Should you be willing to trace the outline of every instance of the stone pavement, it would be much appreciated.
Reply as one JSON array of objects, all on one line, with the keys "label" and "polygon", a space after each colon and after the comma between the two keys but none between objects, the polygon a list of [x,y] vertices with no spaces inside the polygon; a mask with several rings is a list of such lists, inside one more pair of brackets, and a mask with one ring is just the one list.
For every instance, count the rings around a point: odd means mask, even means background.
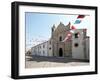
[{"label": "stone pavement", "polygon": [[89,62],[88,62],[81,60],[73,59],[69,57],[51,57],[37,56],[26,56],[26,65],[25,63],[26,66],[24,67],[29,68],[38,68],[43,67],[41,68],[50,67],[54,67],[67,66],[67,67],[70,66],[78,66],[89,65]]}]

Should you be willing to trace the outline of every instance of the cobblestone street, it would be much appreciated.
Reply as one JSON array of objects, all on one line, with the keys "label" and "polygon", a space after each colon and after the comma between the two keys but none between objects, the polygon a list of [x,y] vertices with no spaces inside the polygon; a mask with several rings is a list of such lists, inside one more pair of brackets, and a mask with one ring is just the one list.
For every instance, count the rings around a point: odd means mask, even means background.
[{"label": "cobblestone street", "polygon": [[68,66],[66,67],[71,66],[80,66],[89,65],[89,62],[86,61],[73,59],[69,57],[50,57],[36,56],[26,56],[26,65],[25,63],[27,69],[28,68],[38,68],[43,67],[41,68],[50,67],[56,67],[60,66],[58,67],[63,66]]}]

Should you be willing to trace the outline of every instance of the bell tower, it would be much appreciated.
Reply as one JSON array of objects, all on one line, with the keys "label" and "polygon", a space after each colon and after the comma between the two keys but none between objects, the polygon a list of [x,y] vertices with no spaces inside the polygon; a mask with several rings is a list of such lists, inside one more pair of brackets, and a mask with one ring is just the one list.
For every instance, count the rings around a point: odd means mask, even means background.
[{"label": "bell tower", "polygon": [[55,25],[53,25],[53,27],[51,29],[51,34],[53,38],[53,34],[55,30]]},{"label": "bell tower", "polygon": [[77,29],[75,30],[74,31],[74,32],[72,36],[72,58],[79,59],[86,59],[86,40],[85,42],[86,36],[86,31],[83,30],[85,29]]}]

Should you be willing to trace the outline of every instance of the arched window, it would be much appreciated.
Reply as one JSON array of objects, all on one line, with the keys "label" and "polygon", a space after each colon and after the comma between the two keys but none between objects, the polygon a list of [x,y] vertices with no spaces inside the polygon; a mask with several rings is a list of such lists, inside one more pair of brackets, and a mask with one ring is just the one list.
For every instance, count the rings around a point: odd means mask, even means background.
[{"label": "arched window", "polygon": [[60,36],[59,39],[59,41],[62,41],[62,36]]}]

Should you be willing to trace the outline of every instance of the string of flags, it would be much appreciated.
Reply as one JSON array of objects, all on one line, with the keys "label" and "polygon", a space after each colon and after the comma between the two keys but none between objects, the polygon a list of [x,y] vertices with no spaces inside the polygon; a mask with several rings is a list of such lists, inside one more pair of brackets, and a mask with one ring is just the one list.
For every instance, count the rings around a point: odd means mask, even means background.
[{"label": "string of flags", "polygon": [[78,15],[78,16],[74,24],[80,24],[85,16],[86,15]]},{"label": "string of flags", "polygon": [[[76,28],[73,24],[70,28],[70,30],[67,34],[65,38],[62,42],[64,42],[68,40],[71,40],[72,36],[72,33],[74,33],[73,29],[74,31]],[[85,16],[86,15],[78,15],[76,21],[75,20],[74,24],[80,24]],[[86,28],[85,30],[82,31],[85,32],[86,32]],[[81,33],[78,33],[78,37],[80,34]]]},{"label": "string of flags", "polygon": [[81,22],[81,20],[76,20],[74,24],[80,24]]},{"label": "string of flags", "polygon": [[77,19],[78,18],[84,18],[86,16],[84,15],[78,15]]},{"label": "string of flags", "polygon": [[72,33],[70,32],[68,32],[65,38],[62,42],[65,42],[67,40],[71,40],[72,36]]}]

